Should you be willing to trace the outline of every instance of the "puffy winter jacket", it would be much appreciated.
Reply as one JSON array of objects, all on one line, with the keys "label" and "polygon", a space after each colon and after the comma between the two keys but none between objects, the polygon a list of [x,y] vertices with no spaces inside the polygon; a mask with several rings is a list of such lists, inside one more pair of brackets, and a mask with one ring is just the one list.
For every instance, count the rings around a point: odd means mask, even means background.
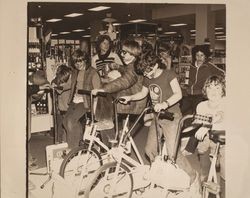
[{"label": "puffy winter jacket", "polygon": [[[132,63],[126,66],[122,66],[119,70],[120,74],[121,72],[121,77],[118,78],[113,81],[103,85],[103,88],[106,92],[115,94],[115,97],[119,97],[123,96],[132,95],[141,91],[142,87],[143,80],[143,76],[140,76],[135,73],[134,68],[134,63]],[[146,104],[146,99],[145,99],[138,101],[134,101],[129,104],[125,105],[121,104],[118,104],[117,111],[118,109],[118,113],[133,114],[138,114],[142,111]]]}]

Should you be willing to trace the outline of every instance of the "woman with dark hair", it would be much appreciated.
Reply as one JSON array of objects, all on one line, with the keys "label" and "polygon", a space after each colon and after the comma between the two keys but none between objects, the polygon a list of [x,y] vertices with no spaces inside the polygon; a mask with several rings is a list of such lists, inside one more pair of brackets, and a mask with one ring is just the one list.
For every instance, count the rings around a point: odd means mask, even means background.
[{"label": "woman with dark hair", "polygon": [[115,63],[115,65],[123,65],[122,61],[116,53],[112,52],[112,42],[109,36],[107,35],[101,35],[97,37],[96,50],[97,54],[93,56],[92,61],[92,67],[94,67],[98,72],[101,77],[101,80],[105,82],[109,81],[108,80],[108,74],[111,70],[113,68],[109,68]]},{"label": "woman with dark hair", "polygon": [[217,65],[212,64],[208,59],[211,55],[209,47],[206,45],[196,45],[192,50],[192,57],[193,61],[191,67],[190,65],[189,78],[189,83],[186,89],[186,96],[184,96],[181,102],[181,110],[183,115],[195,113],[196,107],[198,103],[204,100],[204,98],[202,94],[202,90],[204,83],[209,76],[216,75],[224,76],[224,71],[216,66]]},{"label": "woman with dark hair", "polygon": [[70,89],[69,99],[68,102],[69,106],[63,120],[63,125],[66,131],[66,137],[69,148],[75,147],[79,145],[79,140],[81,139],[82,131],[82,126],[80,122],[80,118],[88,111],[90,106],[89,101],[89,97],[85,95],[79,95],[78,90],[82,89],[86,90],[90,90],[94,89],[99,88],[101,84],[99,75],[94,68],[90,66],[89,56],[84,52],[79,49],[72,54],[72,68],[73,66],[71,77],[71,84],[65,83],[63,89],[65,90]]}]

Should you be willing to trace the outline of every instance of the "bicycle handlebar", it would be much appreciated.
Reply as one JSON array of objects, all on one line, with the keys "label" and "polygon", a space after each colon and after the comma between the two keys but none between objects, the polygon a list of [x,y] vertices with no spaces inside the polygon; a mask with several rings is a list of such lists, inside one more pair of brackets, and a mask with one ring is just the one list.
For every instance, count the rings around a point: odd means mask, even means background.
[{"label": "bicycle handlebar", "polygon": [[[87,95],[92,95],[92,91],[90,90],[78,90],[78,94]],[[108,93],[106,92],[98,92],[97,95],[99,96],[106,97]]]}]

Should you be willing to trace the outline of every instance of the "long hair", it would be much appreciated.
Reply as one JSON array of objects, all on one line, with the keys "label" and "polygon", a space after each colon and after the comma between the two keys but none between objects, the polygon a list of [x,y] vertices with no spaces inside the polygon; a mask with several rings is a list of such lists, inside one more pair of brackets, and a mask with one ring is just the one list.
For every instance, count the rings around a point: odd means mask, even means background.
[{"label": "long hair", "polygon": [[74,68],[76,67],[74,66],[76,62],[78,62],[85,61],[86,65],[86,71],[90,66],[90,59],[89,55],[85,52],[84,52],[80,49],[78,49],[74,51],[71,57],[71,60]]}]

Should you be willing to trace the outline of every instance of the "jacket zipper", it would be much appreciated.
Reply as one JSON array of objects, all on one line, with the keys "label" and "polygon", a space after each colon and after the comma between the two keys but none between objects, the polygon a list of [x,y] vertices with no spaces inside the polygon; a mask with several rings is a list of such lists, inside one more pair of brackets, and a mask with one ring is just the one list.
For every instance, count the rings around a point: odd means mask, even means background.
[{"label": "jacket zipper", "polygon": [[199,69],[201,66],[197,67],[197,70],[194,84],[191,86],[191,95],[195,94],[192,92],[194,92],[193,88],[194,86],[197,82],[198,73]]}]

